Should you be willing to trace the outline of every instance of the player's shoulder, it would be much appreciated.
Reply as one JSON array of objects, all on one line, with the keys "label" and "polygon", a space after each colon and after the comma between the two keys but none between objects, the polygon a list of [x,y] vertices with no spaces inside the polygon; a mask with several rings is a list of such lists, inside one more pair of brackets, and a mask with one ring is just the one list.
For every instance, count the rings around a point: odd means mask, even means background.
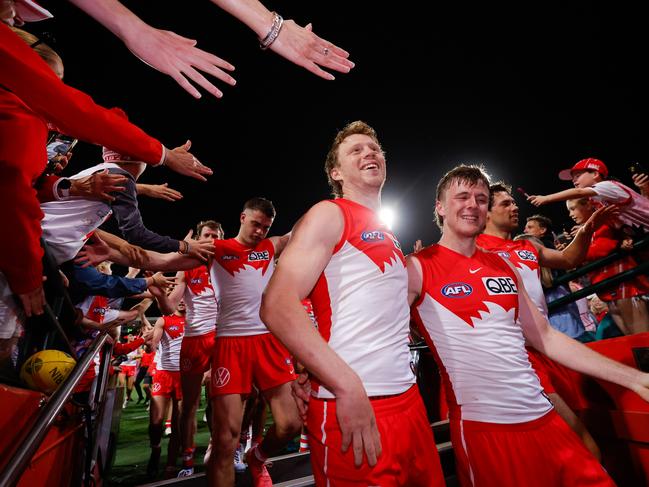
[{"label": "player's shoulder", "polygon": [[314,227],[322,229],[335,227],[337,223],[342,224],[344,220],[340,208],[330,200],[325,200],[317,203],[310,208],[296,224],[295,231],[305,228],[312,228]]}]

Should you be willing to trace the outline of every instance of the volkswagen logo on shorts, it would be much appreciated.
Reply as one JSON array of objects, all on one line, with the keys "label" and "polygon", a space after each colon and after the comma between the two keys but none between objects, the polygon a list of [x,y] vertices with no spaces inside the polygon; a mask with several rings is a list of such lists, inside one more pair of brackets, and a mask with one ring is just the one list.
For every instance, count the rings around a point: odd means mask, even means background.
[{"label": "volkswagen logo on shorts", "polygon": [[230,380],[230,372],[227,368],[223,367],[219,367],[212,375],[212,381],[215,387],[222,387],[226,385]]},{"label": "volkswagen logo on shorts", "polygon": [[447,284],[441,290],[442,295],[446,297],[453,298],[462,298],[467,297],[473,292],[473,288],[469,284],[460,282],[455,283]]}]

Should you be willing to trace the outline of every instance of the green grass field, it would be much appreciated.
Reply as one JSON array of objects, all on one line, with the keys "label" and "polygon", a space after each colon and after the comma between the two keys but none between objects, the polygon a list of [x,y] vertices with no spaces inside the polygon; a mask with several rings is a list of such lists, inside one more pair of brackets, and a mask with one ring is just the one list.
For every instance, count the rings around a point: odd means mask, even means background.
[{"label": "green grass field", "polygon": [[[148,483],[154,480],[147,477],[146,469],[150,453],[150,448],[148,436],[149,413],[143,404],[138,405],[134,399],[122,411],[114,463],[108,479],[108,485],[133,486]],[[207,424],[203,420],[206,404],[205,396],[201,393],[201,401],[197,413],[197,432],[195,438],[196,449],[195,458],[195,473],[206,471],[203,462],[203,457],[209,441],[209,430]],[[157,480],[163,479],[167,455],[168,437],[163,437],[159,473]],[[279,455],[297,451],[299,447],[299,435],[282,451]],[[267,410],[265,429],[272,425],[272,415]],[[180,467],[180,456],[177,463]]]},{"label": "green grass field", "polygon": [[[122,411],[120,429],[114,463],[110,473],[109,481],[110,485],[131,486],[144,484],[153,481],[146,476],[146,468],[150,453],[150,448],[148,436],[149,413],[142,404],[137,405],[134,400]],[[195,439],[197,450],[195,456],[195,472],[204,471],[203,458],[209,439],[209,431],[207,425],[203,420],[206,403],[203,395],[197,414],[197,433]],[[163,478],[167,455],[168,437],[163,437],[158,480]],[[180,465],[180,457],[177,464]]]}]

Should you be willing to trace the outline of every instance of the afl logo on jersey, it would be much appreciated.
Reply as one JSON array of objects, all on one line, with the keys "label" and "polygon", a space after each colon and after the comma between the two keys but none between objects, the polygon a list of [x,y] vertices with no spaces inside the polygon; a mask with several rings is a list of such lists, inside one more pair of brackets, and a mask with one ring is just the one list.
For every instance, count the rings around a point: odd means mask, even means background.
[{"label": "afl logo on jersey", "polygon": [[537,258],[535,254],[531,251],[527,250],[517,250],[516,253],[519,258],[524,261],[528,261],[537,262]]},{"label": "afl logo on jersey", "polygon": [[179,329],[180,328],[176,325],[173,325],[169,326],[168,330],[171,331],[178,331]]},{"label": "afl logo on jersey", "polygon": [[229,261],[234,260],[239,260],[239,256],[235,255],[223,255],[222,257],[221,255],[221,260]]},{"label": "afl logo on jersey", "polygon": [[262,261],[266,261],[270,260],[270,255],[268,250],[264,250],[266,251],[251,251],[248,255],[248,261],[251,262]]},{"label": "afl logo on jersey", "polygon": [[202,284],[203,280],[202,278],[193,278],[190,280],[190,284],[193,285],[198,285]]},{"label": "afl logo on jersey", "polygon": [[502,251],[498,251],[497,253],[500,257],[508,259],[512,256],[508,253],[510,252]]},{"label": "afl logo on jersey", "polygon": [[513,295],[517,294],[517,287],[515,281],[510,277],[483,277],[482,280],[489,295]]},{"label": "afl logo on jersey", "polygon": [[446,297],[453,298],[462,298],[467,297],[472,294],[473,288],[469,284],[465,283],[458,282],[450,284],[444,286],[441,290],[442,295]]},{"label": "afl logo on jersey", "polygon": [[366,231],[361,234],[361,239],[366,242],[375,242],[382,241],[386,238],[383,232],[376,230],[373,231]]}]

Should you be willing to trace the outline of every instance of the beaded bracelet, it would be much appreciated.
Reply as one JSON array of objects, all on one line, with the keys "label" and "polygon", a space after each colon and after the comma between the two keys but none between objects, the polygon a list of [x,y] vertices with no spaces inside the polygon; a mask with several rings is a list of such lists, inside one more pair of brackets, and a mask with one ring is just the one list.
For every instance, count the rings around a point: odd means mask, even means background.
[{"label": "beaded bracelet", "polygon": [[272,12],[273,16],[273,20],[271,28],[267,35],[260,41],[260,49],[265,50],[275,41],[279,34],[283,25],[283,19],[277,12]]}]

